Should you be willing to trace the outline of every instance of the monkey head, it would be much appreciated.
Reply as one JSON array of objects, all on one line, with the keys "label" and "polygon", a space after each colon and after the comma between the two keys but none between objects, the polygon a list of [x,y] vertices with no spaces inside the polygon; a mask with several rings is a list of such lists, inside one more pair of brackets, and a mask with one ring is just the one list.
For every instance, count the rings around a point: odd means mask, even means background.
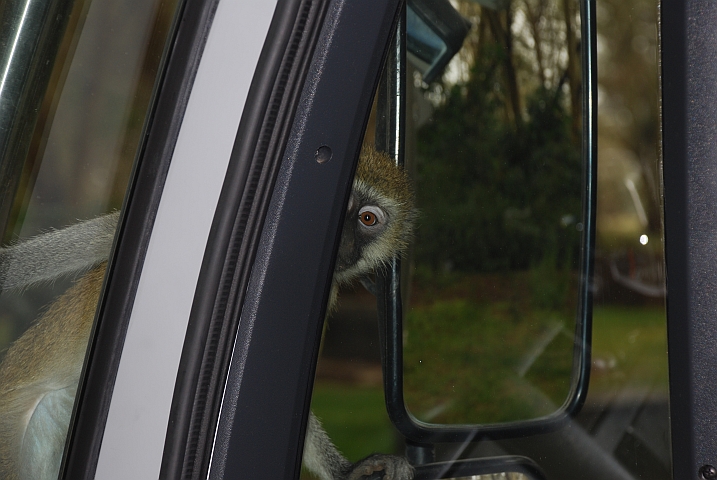
[{"label": "monkey head", "polygon": [[338,285],[345,285],[375,270],[388,262],[396,255],[406,250],[411,237],[416,213],[414,206],[414,195],[408,178],[403,169],[395,164],[391,157],[370,147],[364,147],[360,157],[344,222],[334,276],[334,282]]}]

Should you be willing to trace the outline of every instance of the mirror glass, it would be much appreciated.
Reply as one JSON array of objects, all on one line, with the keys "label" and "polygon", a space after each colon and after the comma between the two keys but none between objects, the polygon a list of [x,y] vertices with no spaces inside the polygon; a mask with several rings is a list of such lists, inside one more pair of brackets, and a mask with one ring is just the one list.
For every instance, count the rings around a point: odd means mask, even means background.
[{"label": "mirror glass", "polygon": [[406,408],[417,419],[428,424],[479,424],[512,422],[549,416],[565,404],[574,386],[575,337],[580,311],[583,217],[584,166],[582,156],[582,111],[579,3],[575,0],[519,0],[504,2],[457,0],[449,3],[471,25],[459,50],[441,72],[426,76],[428,61],[417,62],[411,52],[412,25],[426,26],[407,17],[406,165],[414,179],[420,218],[410,258],[404,257],[403,384]]}]

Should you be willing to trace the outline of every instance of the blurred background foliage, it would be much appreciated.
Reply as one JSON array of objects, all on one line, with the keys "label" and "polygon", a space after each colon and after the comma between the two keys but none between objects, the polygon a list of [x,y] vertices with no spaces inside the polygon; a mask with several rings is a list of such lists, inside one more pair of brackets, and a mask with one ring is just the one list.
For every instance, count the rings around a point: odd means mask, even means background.
[{"label": "blurred background foliage", "polygon": [[[468,272],[496,272],[527,269],[548,262],[558,267],[577,268],[580,231],[582,178],[579,92],[581,83],[577,52],[568,53],[568,45],[578,45],[579,19],[573,1],[561,2],[571,8],[555,8],[556,2],[538,0],[512,3],[509,9],[494,11],[466,1],[457,3],[460,11],[470,19],[474,27],[463,48],[439,83],[422,86],[433,110],[426,122],[417,128],[416,177],[420,217],[415,259],[419,272],[423,269]],[[572,94],[575,89],[578,94],[576,103]]]}]

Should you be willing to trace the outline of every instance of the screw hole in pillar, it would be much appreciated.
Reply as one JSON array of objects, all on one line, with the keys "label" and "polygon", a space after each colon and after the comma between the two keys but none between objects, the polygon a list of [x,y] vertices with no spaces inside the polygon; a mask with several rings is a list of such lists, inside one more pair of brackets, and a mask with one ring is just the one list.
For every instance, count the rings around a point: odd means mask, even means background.
[{"label": "screw hole in pillar", "polygon": [[316,150],[315,157],[316,161],[321,164],[328,162],[332,157],[332,151],[330,147],[323,145]]}]

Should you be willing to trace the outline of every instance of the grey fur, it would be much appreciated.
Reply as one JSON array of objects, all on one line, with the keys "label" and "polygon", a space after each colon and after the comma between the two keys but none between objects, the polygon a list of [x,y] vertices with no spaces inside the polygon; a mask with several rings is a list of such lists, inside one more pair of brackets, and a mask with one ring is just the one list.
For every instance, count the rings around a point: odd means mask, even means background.
[{"label": "grey fur", "polygon": [[351,463],[345,459],[333,444],[328,435],[322,427],[320,422],[311,411],[310,412],[303,455],[303,462],[305,467],[310,471],[318,476],[322,480],[332,480],[342,478],[352,467]]},{"label": "grey fur", "polygon": [[108,259],[112,245],[119,217],[118,211],[92,219],[81,222],[59,230],[54,230],[4,248],[0,248],[0,289],[4,291],[25,288],[34,284],[53,281],[63,276],[84,272]]}]

